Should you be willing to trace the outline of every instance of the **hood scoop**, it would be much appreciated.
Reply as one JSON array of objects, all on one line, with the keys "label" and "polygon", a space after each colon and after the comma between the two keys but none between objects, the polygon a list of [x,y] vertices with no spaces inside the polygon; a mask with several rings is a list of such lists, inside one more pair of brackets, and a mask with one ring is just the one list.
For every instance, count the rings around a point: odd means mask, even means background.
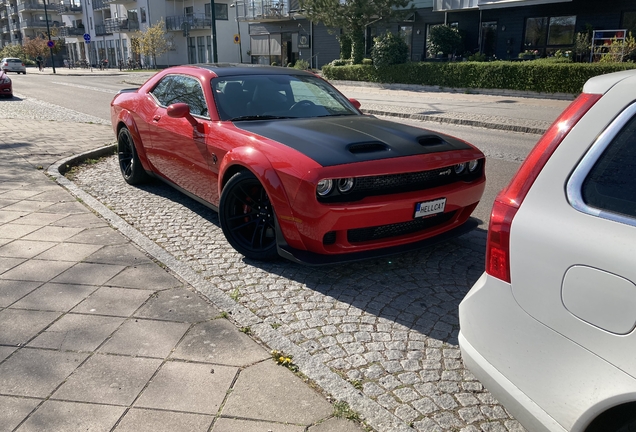
[{"label": "hood scoop", "polygon": [[440,137],[436,135],[426,135],[418,138],[418,143],[423,146],[426,147],[430,147],[442,145],[446,145],[448,143],[445,141]]},{"label": "hood scoop", "polygon": [[383,143],[379,142],[367,142],[363,143],[357,143],[348,145],[347,148],[348,151],[353,154],[370,153],[381,152],[390,150],[389,146]]}]

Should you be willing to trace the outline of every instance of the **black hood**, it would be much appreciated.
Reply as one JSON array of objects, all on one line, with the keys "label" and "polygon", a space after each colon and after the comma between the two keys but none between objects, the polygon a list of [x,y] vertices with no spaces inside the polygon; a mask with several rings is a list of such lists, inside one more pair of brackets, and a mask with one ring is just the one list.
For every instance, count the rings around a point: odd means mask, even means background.
[{"label": "black hood", "polygon": [[298,119],[239,121],[234,123],[236,127],[279,142],[304,154],[323,166],[330,166],[367,161],[465,149],[472,149],[469,145],[457,139],[430,131],[362,115],[352,115]]}]

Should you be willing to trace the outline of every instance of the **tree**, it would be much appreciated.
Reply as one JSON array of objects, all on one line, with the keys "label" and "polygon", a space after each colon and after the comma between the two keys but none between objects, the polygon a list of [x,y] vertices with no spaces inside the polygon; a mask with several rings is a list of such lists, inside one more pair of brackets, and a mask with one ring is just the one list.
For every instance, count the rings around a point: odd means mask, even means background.
[{"label": "tree", "polygon": [[0,50],[0,58],[11,57],[15,58],[19,58],[23,61],[27,60],[27,56],[22,45],[14,44],[6,45],[6,46]]},{"label": "tree", "polygon": [[31,38],[27,37],[23,45],[25,54],[34,59],[39,56],[44,57],[48,55],[50,51],[47,45],[48,40],[40,37]]},{"label": "tree", "polygon": [[[387,19],[405,13],[396,9],[406,7],[408,0],[300,0],[300,6],[305,16],[313,21],[321,23],[328,27],[342,29],[344,35],[348,36],[351,41],[353,64],[361,64],[365,54],[364,39],[364,33],[366,26],[381,19]],[[342,58],[347,57],[346,52]]]},{"label": "tree", "polygon": [[137,31],[133,40],[137,39],[138,43],[131,43],[133,52],[152,58],[152,66],[156,68],[156,58],[162,55],[168,51],[170,46],[170,42],[166,36],[165,24],[162,17],[158,22],[142,31]]}]

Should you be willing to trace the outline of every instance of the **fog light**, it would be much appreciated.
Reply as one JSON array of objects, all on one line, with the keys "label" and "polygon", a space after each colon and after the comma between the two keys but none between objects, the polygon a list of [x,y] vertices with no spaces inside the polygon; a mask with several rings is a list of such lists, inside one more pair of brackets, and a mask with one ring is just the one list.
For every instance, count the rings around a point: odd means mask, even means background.
[{"label": "fog light", "polygon": [[342,193],[346,193],[350,191],[353,188],[354,184],[354,179],[352,178],[344,178],[338,180],[338,190]]},{"label": "fog light", "polygon": [[468,168],[470,172],[474,172],[477,168],[479,164],[479,160],[473,160],[468,163]]},{"label": "fog light", "polygon": [[333,181],[330,179],[323,179],[318,182],[316,191],[319,196],[325,196],[329,194],[332,190],[333,186]]},{"label": "fog light", "polygon": [[460,163],[462,164],[456,164],[454,167],[454,169],[455,173],[459,175],[460,174],[465,171],[466,165],[465,163]]}]

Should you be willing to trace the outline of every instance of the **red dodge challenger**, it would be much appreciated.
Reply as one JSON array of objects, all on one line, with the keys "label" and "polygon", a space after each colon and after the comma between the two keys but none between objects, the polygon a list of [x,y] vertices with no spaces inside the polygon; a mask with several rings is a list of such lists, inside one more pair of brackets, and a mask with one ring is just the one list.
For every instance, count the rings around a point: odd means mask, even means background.
[{"label": "red dodge challenger", "polygon": [[469,217],[481,198],[485,185],[484,154],[471,145],[458,139],[427,130],[382,120],[360,113],[358,101],[347,99],[326,81],[309,72],[286,68],[262,66],[209,64],[172,67],[159,72],[138,89],[122,90],[111,103],[112,124],[118,141],[119,164],[124,178],[129,184],[137,184],[154,175],[218,212],[222,229],[229,243],[244,256],[256,260],[271,260],[279,255],[297,262],[317,264],[352,261],[407,251],[462,234],[476,226],[476,221]]}]

